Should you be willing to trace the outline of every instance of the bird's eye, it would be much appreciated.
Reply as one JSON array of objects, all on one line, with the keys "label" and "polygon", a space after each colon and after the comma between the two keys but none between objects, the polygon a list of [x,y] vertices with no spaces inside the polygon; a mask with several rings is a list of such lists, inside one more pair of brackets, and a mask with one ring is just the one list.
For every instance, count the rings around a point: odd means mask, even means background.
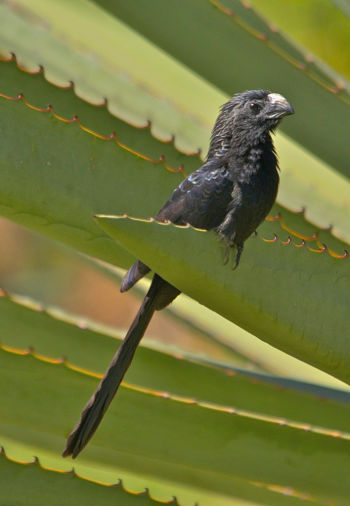
[{"label": "bird's eye", "polygon": [[250,104],[250,108],[254,114],[258,114],[260,112],[261,108],[261,106],[257,103],[253,102]]}]

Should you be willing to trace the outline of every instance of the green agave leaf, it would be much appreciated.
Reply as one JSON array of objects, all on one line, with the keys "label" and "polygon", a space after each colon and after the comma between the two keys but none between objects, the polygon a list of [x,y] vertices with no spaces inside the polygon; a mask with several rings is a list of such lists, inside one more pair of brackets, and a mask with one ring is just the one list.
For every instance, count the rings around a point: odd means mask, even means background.
[{"label": "green agave leaf", "polygon": [[[350,353],[347,337],[349,330],[347,302],[349,274],[348,259],[333,258],[325,249],[311,250],[306,246],[299,247],[289,240],[285,242],[273,239],[266,243],[261,237],[250,239],[246,245],[242,265],[229,276],[230,268],[220,263],[220,247],[214,234],[149,221],[108,216],[99,216],[96,221],[126,248],[179,289],[272,345],[331,374],[349,384]],[[265,231],[268,224],[264,223]],[[195,256],[193,248],[195,243]]]},{"label": "green agave leaf", "polygon": [[[155,506],[161,503],[150,497],[148,491],[144,493],[132,493],[123,488],[122,483],[118,483],[114,486],[104,486],[100,483],[90,481],[80,477],[73,471],[64,472],[58,469],[49,469],[41,466],[38,458],[29,462],[17,461],[7,458],[3,449],[0,453],[1,493],[1,500],[3,504],[22,506],[34,505],[39,506],[45,506],[49,504],[53,506],[83,504],[87,506],[104,505],[109,505],[113,502],[129,506],[140,505]],[[161,502],[163,504],[178,504],[176,500]]]},{"label": "green agave leaf", "polygon": [[[160,392],[164,391],[170,394],[184,396],[198,401],[224,404],[233,404],[239,408],[263,413],[274,416],[298,420],[303,423],[309,423],[346,431],[350,412],[349,395],[341,391],[317,387],[299,382],[286,382],[285,380],[252,373],[248,375],[233,368],[222,369],[189,361],[178,355],[172,355],[141,347],[137,352],[135,360],[126,377],[126,382]],[[80,322],[68,315],[54,311],[48,312],[28,299],[25,305],[5,295],[0,300],[0,312],[2,324],[2,347],[23,354],[30,353],[39,358],[46,358],[57,363],[64,361],[69,368],[80,370],[94,377],[102,375],[120,343],[120,339],[111,334],[111,329],[101,328],[95,323],[88,324]]]},{"label": "green agave leaf", "polygon": [[[80,28],[78,35],[75,25],[71,30],[68,20],[75,20],[77,4],[50,3],[49,11],[46,2],[36,0],[15,11],[3,6],[3,27],[1,34],[3,45],[18,53],[21,60],[31,72],[40,72],[39,63],[44,64],[46,77],[57,84],[70,87],[74,79],[76,93],[96,104],[104,104],[104,97],[108,97],[107,107],[112,112],[140,126],[146,126],[150,118],[152,133],[163,139],[171,140],[174,133],[177,148],[183,144],[195,151],[200,147],[205,154],[211,128],[220,105],[228,97],[168,57],[148,43],[131,30],[121,26],[118,20],[87,2],[80,2],[81,8],[79,12]],[[333,234],[350,242],[348,227],[350,206],[348,197],[350,183],[335,173],[329,167],[281,134],[276,140],[283,170],[279,200],[283,205],[295,210],[307,207],[306,218],[323,227],[334,224]],[[97,40],[104,40],[106,44],[102,51],[101,46],[91,48],[91,22],[92,18]],[[96,118],[92,123],[100,125],[106,118],[105,109],[95,113]],[[110,48],[118,47],[119,36],[123,38],[124,54],[111,52]],[[42,31],[33,21],[43,18],[45,27],[50,19],[50,30]],[[122,85],[126,76],[133,75],[136,87]],[[22,43],[23,37],[17,37],[17,29],[27,33],[27,40],[31,40],[32,45]],[[139,142],[139,136],[135,133],[135,142],[128,146],[137,151],[138,146],[145,146],[145,142]],[[125,127],[121,129],[120,140],[129,139],[130,128]],[[155,147],[153,138],[142,152],[147,155]],[[109,119],[99,133],[112,133],[107,126],[114,122]],[[257,28],[261,29],[262,22],[252,13],[250,22],[258,23]],[[192,159],[186,166],[187,173],[194,168],[196,159]],[[67,117],[72,118],[82,107],[75,107]],[[91,116],[91,107],[89,113],[81,112],[82,121]],[[172,111],[164,110],[164,100],[173,107]],[[157,159],[166,150],[164,144],[157,154]],[[97,33],[102,25],[104,35],[102,39]],[[142,121],[135,121],[135,114],[142,115]],[[96,55],[95,59],[87,58],[89,53]],[[325,111],[323,102],[319,110]],[[154,91],[147,95],[145,89]],[[202,126],[197,125],[199,116]],[[72,47],[61,47],[69,43]],[[215,9],[211,4],[210,13]],[[71,105],[71,95],[67,101]],[[181,81],[181,88],[176,84]],[[94,78],[98,72],[99,79]],[[249,12],[242,7],[244,13]],[[119,124],[117,132],[119,139]]]},{"label": "green agave leaf", "polygon": [[282,3],[277,0],[253,0],[252,4],[259,11],[271,22],[275,24],[287,34],[291,36],[340,73],[346,78],[350,80],[350,74],[348,62],[350,39],[350,19],[340,10],[347,5],[349,18],[350,14],[349,4],[341,0],[325,0],[321,2],[317,0],[310,0],[306,2],[296,2],[292,0],[287,0]]},{"label": "green agave leaf", "polygon": [[[325,373],[281,351],[262,341],[248,332],[182,293],[166,310],[182,322],[192,327],[196,334],[200,333],[209,339],[225,349],[233,350],[234,354],[227,363],[251,371],[263,372],[326,386],[346,390],[350,389],[348,385]],[[96,261],[92,262],[119,283],[126,271],[110,265]],[[140,280],[132,291],[143,298],[149,287],[149,281]],[[198,356],[198,350],[193,349],[195,360],[203,361],[203,356]],[[142,341],[148,341],[147,334]],[[249,363],[241,361],[244,357]],[[215,362],[213,356],[210,361]]]},{"label": "green agave leaf", "polygon": [[[185,0],[168,2],[165,8],[161,0],[140,0],[136,10],[132,3],[118,0],[97,0],[97,3],[141,33],[151,41],[226,93],[231,94],[233,90],[264,88],[271,88],[284,94],[291,99],[297,113],[302,117],[302,121],[291,120],[283,123],[282,130],[344,174],[349,175],[348,161],[350,157],[350,148],[347,142],[347,132],[350,128],[349,95],[344,92],[338,94],[334,83],[330,84],[326,75],[314,65],[309,70],[305,58],[279,34],[273,31],[238,0],[194,0],[190,4]],[[182,29],[180,38],[177,31],[180,25]]]},{"label": "green agave leaf", "polygon": [[[80,462],[111,471],[114,466],[140,474],[146,478],[153,475],[173,482],[173,491],[181,504],[181,497],[177,492],[177,482],[265,504],[295,504],[302,499],[321,503],[327,501],[345,505],[350,491],[346,476],[350,434],[296,425],[256,414],[234,411],[209,404],[197,405],[180,398],[167,398],[147,392],[123,387],[102,425]],[[69,370],[65,367],[1,351],[1,382],[6,381],[7,387],[0,392],[3,413],[0,422],[0,439],[14,438],[18,441],[58,453],[63,443],[62,433],[67,432],[76,417],[77,399],[84,399],[96,384],[93,379]],[[290,497],[282,495],[288,489]]]}]

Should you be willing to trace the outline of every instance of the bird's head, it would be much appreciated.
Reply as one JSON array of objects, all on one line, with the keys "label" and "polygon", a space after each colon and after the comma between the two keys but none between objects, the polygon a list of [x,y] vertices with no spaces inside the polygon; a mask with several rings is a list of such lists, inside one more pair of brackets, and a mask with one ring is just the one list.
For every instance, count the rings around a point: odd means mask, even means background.
[{"label": "bird's head", "polygon": [[294,110],[291,104],[282,95],[265,90],[250,90],[235,95],[227,102],[222,107],[213,130],[210,147],[207,158],[221,156],[229,151],[230,146],[242,144],[246,146],[257,144],[268,136],[269,132],[274,130],[283,117],[287,115],[294,114]]},{"label": "bird's head", "polygon": [[294,110],[291,104],[280,94],[264,90],[252,90],[234,95],[232,99],[223,106],[222,112],[227,114],[227,118],[231,117],[234,127],[240,128],[250,128],[268,131],[273,130],[284,116],[294,114]]}]

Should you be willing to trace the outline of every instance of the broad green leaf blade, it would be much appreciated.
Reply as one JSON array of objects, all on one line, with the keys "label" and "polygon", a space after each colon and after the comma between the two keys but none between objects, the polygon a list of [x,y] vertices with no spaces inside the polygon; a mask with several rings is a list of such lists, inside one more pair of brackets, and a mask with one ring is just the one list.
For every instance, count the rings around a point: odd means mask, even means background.
[{"label": "broad green leaf blade", "polygon": [[[292,102],[298,115],[303,119],[282,122],[282,130],[344,174],[349,175],[350,146],[347,140],[347,133],[350,129],[350,120],[349,109],[350,101],[348,93],[337,93],[335,82],[331,84],[323,72],[314,68],[310,71],[303,56],[279,34],[274,32],[238,0],[215,0],[209,1],[196,0],[189,3],[185,0],[167,2],[166,9],[161,0],[140,0],[136,10],[133,3],[116,0],[97,0],[97,3],[141,33],[151,41],[207,80],[229,95],[235,90],[266,88],[285,94]],[[182,26],[181,37],[178,36],[178,26]]]},{"label": "broad green leaf blade", "polygon": [[[262,341],[248,332],[229,321],[213,311],[208,309],[189,297],[181,294],[166,310],[172,313],[182,322],[193,327],[196,333],[202,333],[208,338],[226,349],[230,349],[241,358],[245,357],[249,363],[238,364],[236,357],[231,358],[229,364],[249,370],[254,370],[325,386],[346,390],[350,389],[348,385],[318,369],[281,351]],[[112,279],[120,281],[125,272],[108,264],[101,265],[100,261],[94,264],[99,265]],[[141,279],[133,289],[133,292],[143,298],[149,287],[149,282]],[[202,359],[198,354],[198,349],[193,352],[198,361]],[[306,231],[304,226],[300,231]],[[143,340],[147,340],[147,333]],[[213,356],[211,360],[215,362]]]},{"label": "broad green leaf blade", "polygon": [[[77,463],[77,473],[79,462],[102,468],[122,467],[145,477],[153,475],[174,482],[173,491],[181,504],[181,498],[176,489],[177,482],[254,501],[265,495],[262,504],[297,504],[296,499],[304,499],[321,503],[327,501],[345,505],[350,491],[346,477],[350,435],[324,430],[314,432],[313,428],[281,425],[281,421],[251,413],[235,412],[206,404],[202,406],[190,403],[186,400],[160,397],[152,393],[122,388],[118,395],[118,402],[113,403],[102,425],[90,445]],[[76,417],[77,399],[84,399],[94,387],[94,379],[68,370],[66,367],[0,351],[1,369],[1,382],[6,381],[7,389],[0,392],[3,413],[0,422],[0,437],[11,438],[54,452],[59,452],[63,444],[62,434],[68,432]],[[291,492],[290,499],[282,494],[287,487]],[[242,482],[242,488],[237,487],[237,480]],[[32,409],[40,403],[40,409]],[[276,491],[271,494],[269,487]]]},{"label": "broad green leaf blade", "polygon": [[[272,345],[331,374],[346,383],[350,382],[350,351],[348,342],[349,326],[347,301],[349,294],[349,258],[333,258],[326,250],[318,249],[314,252],[305,246],[300,247],[292,241],[281,241],[272,239],[266,243],[262,237],[252,238],[246,242],[242,263],[234,273],[220,262],[220,247],[214,234],[187,228],[134,219],[123,219],[111,216],[101,216],[97,218],[101,226],[126,248],[179,289]],[[193,244],[196,244],[196,255],[193,254]]]},{"label": "broad green leaf blade", "polygon": [[41,466],[38,460],[27,462],[12,460],[6,456],[3,450],[0,455],[1,491],[1,502],[8,505],[25,506],[31,505],[40,506],[60,506],[64,504],[68,506],[75,506],[82,503],[87,506],[106,505],[113,503],[128,506],[156,506],[160,504],[177,504],[176,500],[163,502],[151,498],[148,493],[133,493],[126,490],[121,483],[111,486],[103,486],[103,484],[87,480],[70,471],[64,472],[58,469],[51,469]]},{"label": "broad green leaf blade", "polygon": [[[141,346],[126,377],[126,382],[157,391],[213,403],[230,404],[240,408],[282,418],[295,419],[302,423],[331,427],[335,430],[347,430],[350,411],[350,398],[348,393],[298,382],[289,382],[282,379],[251,373],[245,373],[233,368],[226,369],[205,365],[187,360],[180,356],[167,354]],[[24,305],[14,299],[4,296],[0,298],[0,312],[2,324],[2,348],[25,354],[30,352],[37,357],[46,357],[59,364],[63,359],[69,368],[81,370],[94,377],[101,376],[111,360],[120,342],[113,334],[93,323],[86,327],[64,313],[46,312],[40,307],[29,301]],[[282,389],[276,391],[276,385]]]}]

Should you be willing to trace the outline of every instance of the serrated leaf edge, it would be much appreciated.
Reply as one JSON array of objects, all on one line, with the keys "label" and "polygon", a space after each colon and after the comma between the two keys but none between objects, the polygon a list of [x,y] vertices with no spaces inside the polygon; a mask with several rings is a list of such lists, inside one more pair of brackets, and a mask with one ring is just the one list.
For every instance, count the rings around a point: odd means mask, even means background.
[{"label": "serrated leaf edge", "polygon": [[[11,52],[8,52],[8,56],[0,56],[0,62],[8,63],[15,62],[18,69],[30,75],[38,75],[42,74],[47,82],[51,85],[63,90],[72,90],[77,98],[95,107],[105,107],[109,115],[117,117],[116,115],[112,114],[108,108],[108,98],[103,98],[102,102],[96,103],[92,102],[78,95],[75,90],[75,83],[70,80],[68,85],[62,85],[54,82],[48,79],[45,74],[45,68],[39,64],[35,70],[28,69],[22,64],[18,60],[15,53]],[[173,134],[169,139],[165,139],[155,136],[152,128],[152,124],[151,120],[146,120],[144,125],[140,126],[127,121],[123,118],[118,118],[119,120],[139,130],[147,130],[151,136],[159,142],[166,144],[172,143],[174,150],[182,154],[191,157],[198,157],[200,162],[200,156],[202,152],[201,148],[191,152],[183,151],[176,145],[176,138]],[[162,154],[159,158],[165,158]]]},{"label": "serrated leaf edge", "polygon": [[[267,35],[260,32],[249,26],[246,22],[241,19],[230,9],[223,4],[218,0],[207,0],[222,13],[230,18],[234,22],[255,38],[265,44],[276,54],[304,73],[323,88],[336,96],[340,100],[347,105],[350,105],[350,98],[348,94],[344,95],[340,93],[344,90],[344,84],[334,82],[334,86],[330,86],[322,79],[309,69],[306,62],[301,62],[296,59],[280,48],[274,43],[270,41]],[[246,2],[240,2],[245,7],[251,9],[250,5]],[[273,31],[267,24],[266,26],[269,30]],[[331,80],[329,76],[327,77]]]},{"label": "serrated leaf edge", "polygon": [[[342,431],[329,429],[311,424],[302,423],[271,415],[267,415],[260,413],[234,407],[221,405],[173,394],[163,391],[158,391],[153,389],[132,384],[126,382],[122,382],[122,386],[130,390],[150,396],[183,404],[197,408],[202,408],[231,415],[235,415],[257,421],[270,423],[282,428],[286,427],[300,431],[313,433],[328,437],[350,441],[350,433]],[[37,360],[44,362],[51,365],[59,365],[76,372],[91,377],[101,379],[103,375],[91,371],[71,364],[64,358],[58,359],[49,357],[36,353],[32,348],[24,349],[14,348],[0,343],[0,349],[5,352],[15,355],[26,357],[30,356]]]},{"label": "serrated leaf edge", "polygon": [[35,456],[32,461],[26,461],[18,460],[8,456],[3,445],[0,448],[0,455],[10,462],[26,466],[38,466],[41,470],[46,471],[53,472],[65,475],[71,475],[81,480],[85,481],[106,487],[111,488],[120,488],[124,492],[128,494],[139,496],[147,496],[149,500],[153,501],[158,504],[169,504],[177,506],[182,506],[178,502],[175,496],[173,496],[173,499],[169,501],[157,499],[151,495],[148,488],[146,488],[140,492],[134,491],[125,487],[121,478],[115,483],[111,484],[105,483],[101,481],[92,479],[85,476],[75,471],[74,467],[68,471],[56,468],[45,466],[41,463],[39,458]]},{"label": "serrated leaf edge", "polygon": [[[309,252],[320,254],[327,252],[332,258],[339,260],[346,260],[349,256],[349,252],[345,249],[343,255],[338,254],[329,248],[324,243],[317,242],[318,249],[307,246],[307,239],[302,239],[301,243],[295,243],[289,235],[287,240],[281,240],[277,234],[273,234],[273,238],[264,237],[257,233],[256,235],[263,241],[270,244],[279,243],[285,246],[288,246],[292,245],[298,249],[306,247]],[[97,214],[93,217],[102,221],[106,219],[111,220],[129,219],[131,221],[146,223],[154,223],[163,226],[171,226],[175,228],[187,229],[191,229],[197,232],[205,233],[209,231],[194,227],[189,224],[183,225],[178,225],[174,224],[169,221],[161,222],[152,217],[145,219],[144,218],[132,217],[126,214],[120,215],[111,215]],[[301,234],[295,233],[297,238],[303,237]]]},{"label": "serrated leaf edge", "polygon": [[43,108],[35,106],[27,101],[23,93],[20,93],[14,97],[0,92],[0,97],[6,100],[15,102],[22,101],[28,108],[40,113],[50,113],[56,119],[67,124],[77,124],[80,129],[98,139],[105,141],[114,141],[117,146],[134,155],[146,161],[157,164],[162,164],[167,171],[175,173],[182,172],[185,178],[184,166],[182,164],[177,168],[173,168],[167,163],[164,155],[160,155],[159,159],[154,159],[144,154],[139,152],[123,143],[119,140],[116,132],[114,131],[108,136],[103,135],[89,128],[81,123],[78,115],[74,115],[72,118],[66,118],[56,114],[52,105],[50,104]]}]

